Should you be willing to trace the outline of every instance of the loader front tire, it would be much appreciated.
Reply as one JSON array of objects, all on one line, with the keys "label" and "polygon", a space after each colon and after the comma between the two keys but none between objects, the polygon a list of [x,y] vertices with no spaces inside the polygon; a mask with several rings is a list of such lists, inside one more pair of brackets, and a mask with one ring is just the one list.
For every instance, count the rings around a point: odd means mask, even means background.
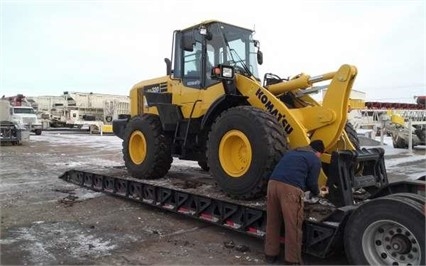
[{"label": "loader front tire", "polygon": [[251,199],[256,198],[265,193],[268,179],[274,168],[284,152],[288,149],[286,136],[283,128],[277,121],[275,117],[259,109],[248,106],[239,106],[224,111],[216,120],[209,135],[207,147],[207,160],[210,171],[214,177],[219,187],[232,198],[241,199]]},{"label": "loader front tire", "polygon": [[128,171],[134,178],[145,179],[155,179],[160,178],[166,175],[171,166],[172,161],[171,150],[171,143],[170,138],[163,133],[160,120],[157,116],[148,114],[143,114],[145,115],[133,117],[128,123],[125,130],[123,141],[123,158]]},{"label": "loader front tire", "polygon": [[345,251],[350,263],[356,265],[425,265],[425,229],[424,200],[420,201],[416,197],[404,195],[405,193],[391,195],[381,198],[374,199],[362,205],[352,213],[345,227],[344,241]]}]

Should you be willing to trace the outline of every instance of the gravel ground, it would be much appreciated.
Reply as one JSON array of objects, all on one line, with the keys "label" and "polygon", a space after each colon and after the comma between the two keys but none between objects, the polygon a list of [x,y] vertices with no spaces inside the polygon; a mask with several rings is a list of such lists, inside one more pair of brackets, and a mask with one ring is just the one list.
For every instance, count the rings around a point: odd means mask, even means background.
[{"label": "gravel ground", "polygon": [[[261,240],[189,218],[132,202],[84,189],[60,180],[58,176],[73,168],[91,170],[119,167],[123,165],[121,153],[121,140],[114,136],[105,136],[57,132],[45,132],[40,136],[31,135],[30,143],[20,146],[1,146],[0,174],[1,178],[0,188],[1,234],[0,238],[1,258],[0,265],[46,265],[72,264],[97,265],[134,265],[153,264],[198,265],[263,264],[263,244]],[[390,181],[408,178],[413,179],[425,174],[426,159],[424,147],[420,147],[409,154],[406,150],[397,150],[386,145],[386,164]],[[181,172],[188,174],[201,172],[196,162],[187,162],[175,160],[170,173],[170,177]],[[321,259],[305,256],[305,264],[347,264],[344,255],[337,254],[329,258]]]}]

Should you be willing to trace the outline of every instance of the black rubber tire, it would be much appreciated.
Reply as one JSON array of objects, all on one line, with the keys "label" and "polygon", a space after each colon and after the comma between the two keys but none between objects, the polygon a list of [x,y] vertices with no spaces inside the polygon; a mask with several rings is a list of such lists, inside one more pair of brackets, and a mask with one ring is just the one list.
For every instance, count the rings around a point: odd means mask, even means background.
[{"label": "black rubber tire", "polygon": [[426,127],[424,126],[422,127],[416,128],[414,132],[414,133],[418,138],[421,143],[425,143],[426,137]]},{"label": "black rubber tire", "polygon": [[[123,146],[123,158],[128,171],[134,178],[145,179],[157,179],[165,176],[170,169],[173,159],[171,153],[171,143],[170,138],[163,134],[160,120],[157,116],[149,114],[144,114],[140,116],[133,117],[128,123],[125,130],[122,146]],[[135,163],[131,158],[129,144],[132,134],[138,131],[141,133],[146,140],[146,155],[143,161],[139,163]]]},{"label": "black rubber tire", "polygon": [[[208,139],[207,148],[207,159],[211,174],[213,175],[220,189],[233,198],[246,200],[257,198],[265,194],[268,180],[276,164],[282,156],[284,152],[288,150],[287,139],[283,127],[277,121],[275,117],[257,108],[249,106],[238,106],[225,111],[218,117],[213,125]],[[250,162],[246,172],[237,177],[232,177],[226,172],[221,164],[219,157],[219,146],[221,141],[225,134],[232,130],[237,130],[243,133],[247,138],[252,150]]]},{"label": "black rubber tire", "polygon": [[[420,265],[425,265],[425,226],[424,204],[420,203],[417,199],[406,195],[408,193],[400,193],[372,200],[362,205],[352,213],[345,227],[344,240],[345,251],[349,262],[355,265],[399,265],[403,264]],[[397,242],[400,247],[406,245],[408,250],[398,252],[393,244]]]},{"label": "black rubber tire", "polygon": [[36,135],[41,135],[42,133],[42,129],[36,129],[35,132]]},{"label": "black rubber tire", "polygon": [[345,130],[349,139],[356,149],[356,150],[360,150],[360,141],[359,139],[356,131],[352,124],[349,122],[347,122],[345,126]]},{"label": "black rubber tire", "polygon": [[209,171],[210,168],[209,167],[207,161],[198,161],[198,165],[200,166],[202,170],[207,171]]},{"label": "black rubber tire", "polygon": [[406,141],[397,134],[394,136],[392,136],[393,146],[395,148],[399,148],[403,149],[408,148],[408,142]]},{"label": "black rubber tire", "polygon": [[399,197],[408,198],[413,200],[423,205],[425,204],[426,200],[426,198],[425,197],[418,194],[410,193],[395,193],[397,194],[392,194],[387,197]]}]

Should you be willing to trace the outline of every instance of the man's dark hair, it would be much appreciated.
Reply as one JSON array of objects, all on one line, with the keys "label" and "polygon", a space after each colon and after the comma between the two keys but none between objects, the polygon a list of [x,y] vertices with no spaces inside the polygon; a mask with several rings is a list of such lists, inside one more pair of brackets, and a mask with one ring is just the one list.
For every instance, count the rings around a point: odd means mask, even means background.
[{"label": "man's dark hair", "polygon": [[325,148],[324,145],[323,141],[321,140],[314,140],[310,142],[310,146],[316,151],[322,153],[324,153]]}]

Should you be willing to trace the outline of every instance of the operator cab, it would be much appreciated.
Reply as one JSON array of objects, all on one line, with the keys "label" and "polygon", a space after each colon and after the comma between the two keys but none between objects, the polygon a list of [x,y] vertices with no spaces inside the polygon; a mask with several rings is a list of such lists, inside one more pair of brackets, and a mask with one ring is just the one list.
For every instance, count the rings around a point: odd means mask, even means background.
[{"label": "operator cab", "polygon": [[167,59],[168,71],[173,79],[181,79],[186,87],[203,89],[220,82],[222,77],[222,71],[226,65],[226,70],[232,69],[228,74],[238,73],[249,77],[253,77],[259,80],[258,68],[257,65],[262,63],[262,54],[259,49],[259,42],[253,39],[254,32],[251,30],[216,21],[208,21],[180,31],[174,31],[173,67],[173,71],[169,71],[171,62]]}]

